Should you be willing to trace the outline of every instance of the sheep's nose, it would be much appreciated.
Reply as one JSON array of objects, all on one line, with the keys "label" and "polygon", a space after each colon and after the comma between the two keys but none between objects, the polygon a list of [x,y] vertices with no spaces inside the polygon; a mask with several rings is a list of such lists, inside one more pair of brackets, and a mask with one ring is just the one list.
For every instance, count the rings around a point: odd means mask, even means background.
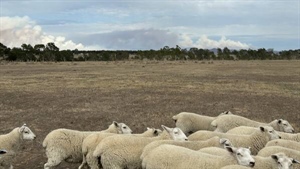
[{"label": "sheep's nose", "polygon": [[292,133],[296,132],[294,130],[294,129],[292,129]]},{"label": "sheep's nose", "polygon": [[186,138],[185,141],[188,141],[188,138]]},{"label": "sheep's nose", "polygon": [[255,162],[250,162],[249,166],[250,164],[250,167],[254,167],[255,166]]},{"label": "sheep's nose", "polygon": [[279,139],[281,139],[281,136],[279,136]]}]

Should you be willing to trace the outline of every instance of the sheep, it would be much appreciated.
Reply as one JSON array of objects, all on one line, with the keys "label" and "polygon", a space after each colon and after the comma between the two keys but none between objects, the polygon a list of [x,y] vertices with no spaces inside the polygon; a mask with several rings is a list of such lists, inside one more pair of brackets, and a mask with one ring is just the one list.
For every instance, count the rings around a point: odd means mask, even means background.
[{"label": "sheep", "polygon": [[258,128],[260,129],[249,135],[240,135],[224,133],[221,133],[209,131],[199,131],[189,136],[188,139],[192,141],[199,140],[203,140],[208,139],[215,136],[219,136],[221,138],[225,138],[229,139],[231,143],[235,146],[242,147],[250,147],[252,148],[252,152],[253,154],[257,154],[259,150],[263,148],[268,141],[276,139],[279,139],[280,137],[278,134],[272,127],[268,126],[262,126]]},{"label": "sheep", "polygon": [[[289,157],[294,158],[292,159],[296,159],[296,161],[300,159],[300,151],[295,150],[283,147],[277,146],[268,146],[270,147],[266,147],[262,149],[258,152],[258,155],[261,156],[266,157],[276,153],[283,153]],[[294,168],[296,169],[300,169],[300,165],[295,165]],[[299,161],[298,162],[299,164]]]},{"label": "sheep", "polygon": [[245,126],[256,127],[268,125],[273,127],[275,130],[285,132],[292,133],[294,132],[294,128],[292,127],[288,121],[281,119],[275,120],[269,123],[268,124],[255,121],[241,116],[235,115],[228,115],[224,116],[220,116],[211,122],[212,127],[214,127],[216,132],[224,132],[224,133],[233,128],[240,126]]},{"label": "sheep", "polygon": [[133,137],[118,135],[108,137],[102,140],[98,145],[94,151],[93,156],[99,158],[104,169],[118,169],[129,168],[127,169],[136,168],[141,168],[141,162],[140,157],[143,151],[143,148],[148,144],[154,141],[159,140],[174,139],[172,140],[184,141],[188,139],[183,132],[177,127],[173,128],[169,128],[162,125],[163,130],[164,129],[163,133],[156,137],[151,138],[139,137]]},{"label": "sheep", "polygon": [[[94,158],[93,153],[97,145],[106,137],[114,135],[116,133],[95,133],[90,135],[85,138],[82,144],[82,149],[83,159],[82,163],[78,168],[78,169],[82,169],[83,167],[87,165],[90,166],[91,169],[98,169],[98,159],[96,158]],[[163,132],[159,129],[151,128],[147,128],[147,129],[144,133],[138,134],[133,134],[132,136],[148,137],[152,137],[157,136]]]},{"label": "sheep", "polygon": [[[227,133],[234,134],[239,134],[248,135],[252,133],[256,130],[258,129],[254,127],[244,126],[240,126],[235,128],[234,128],[228,131]],[[281,139],[288,140],[297,141],[295,142],[300,142],[300,133],[292,133],[278,132],[278,133],[281,137]]]},{"label": "sheep", "polygon": [[[178,127],[187,135],[191,134],[199,130],[208,130],[213,131],[214,128],[211,126],[211,122],[217,118],[215,117],[213,117],[201,115],[194,113],[186,112],[182,112],[178,114],[173,116],[172,118],[175,122],[177,127]],[[230,111],[226,111],[222,113],[218,116],[232,114]]]},{"label": "sheep", "polygon": [[[85,138],[89,135],[94,133],[98,133],[95,131],[81,131],[66,129],[57,129],[52,131],[46,136],[46,137],[43,142],[43,146],[46,150],[46,154],[47,158],[48,158],[47,163],[44,164],[44,169],[50,169],[50,167],[53,167],[58,165],[63,161],[74,163],[78,163],[82,161],[82,143],[84,139]],[[102,131],[102,132],[109,133],[121,133],[128,134],[132,133],[132,131],[126,124],[113,121],[113,122],[108,128],[108,129]]]},{"label": "sheep", "polygon": [[266,144],[265,148],[266,147],[273,146],[279,146],[292,149],[299,151],[300,151],[300,142],[293,141],[291,140],[278,139],[270,141]]},{"label": "sheep", "polygon": [[[255,166],[251,168],[253,169],[292,169],[292,164],[299,163],[298,161],[292,158],[287,157],[284,153],[276,153],[278,154],[273,154],[270,156],[266,157],[254,156],[255,162]],[[238,165],[229,165],[221,168],[222,169],[249,169],[249,168],[244,166]]]},{"label": "sheep", "polygon": [[0,147],[5,149],[11,153],[4,155],[0,161],[0,165],[8,167],[13,168],[12,164],[11,163],[12,159],[13,159],[20,148],[20,146],[24,139],[25,140],[33,140],[37,137],[36,136],[31,130],[31,129],[24,124],[20,127],[18,127],[14,129],[9,133],[8,134],[0,135]]},{"label": "sheep", "polygon": [[251,156],[249,151],[245,151],[239,148],[225,147],[228,152],[229,156],[217,156],[189,149],[182,147],[171,145],[162,145],[152,150],[142,161],[143,169],[180,169],[184,168],[193,169],[217,169],[227,165],[236,164],[240,164],[248,166],[252,166],[255,164],[254,160]]},{"label": "sheep", "polygon": [[239,127],[235,127],[227,131],[226,133],[231,134],[247,135],[252,134],[255,130],[259,130],[258,129],[257,127],[243,126],[237,126]]},{"label": "sheep", "polygon": [[[208,147],[202,148],[198,150],[197,151],[208,154],[219,156],[224,156],[228,155],[228,151],[225,149],[227,147],[234,147],[231,145],[232,146],[228,146],[224,145],[224,148],[223,148],[219,147]],[[249,149],[249,154],[251,154],[250,150],[250,146],[249,148],[243,148],[241,149],[246,150],[248,151]]]},{"label": "sheep", "polygon": [[209,147],[223,147],[224,145],[227,146],[231,146],[231,144],[229,140],[227,139],[221,139],[217,136],[216,136],[207,140],[195,141],[184,141],[186,142],[171,140],[161,140],[152,142],[147,145],[143,150],[143,152],[140,158],[142,159],[146,156],[155,148],[161,145],[166,144],[179,146],[194,150],[198,150],[202,148]]}]

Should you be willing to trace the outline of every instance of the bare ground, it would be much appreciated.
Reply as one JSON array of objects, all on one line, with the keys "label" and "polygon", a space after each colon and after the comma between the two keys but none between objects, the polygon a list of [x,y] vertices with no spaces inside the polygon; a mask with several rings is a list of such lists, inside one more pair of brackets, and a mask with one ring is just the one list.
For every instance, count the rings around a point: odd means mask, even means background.
[{"label": "bare ground", "polygon": [[[216,61],[212,64],[205,62],[182,62],[128,61],[124,62],[40,63],[0,63],[0,104],[1,134],[8,133],[14,128],[25,123],[35,132],[38,137],[35,141],[25,143],[14,164],[15,169],[33,169],[42,168],[46,160],[45,153],[41,144],[46,135],[52,130],[59,128],[66,128],[80,130],[101,130],[106,128],[113,120],[126,123],[136,132],[142,132],[148,127],[160,128],[160,124],[173,127],[172,116],[182,111],[187,111],[207,115],[214,116],[225,110],[229,110],[236,114],[260,121],[267,122],[277,118],[287,119],[295,128],[298,133],[300,129],[300,61]],[[77,168],[80,164],[69,164],[64,162],[58,168]]]}]

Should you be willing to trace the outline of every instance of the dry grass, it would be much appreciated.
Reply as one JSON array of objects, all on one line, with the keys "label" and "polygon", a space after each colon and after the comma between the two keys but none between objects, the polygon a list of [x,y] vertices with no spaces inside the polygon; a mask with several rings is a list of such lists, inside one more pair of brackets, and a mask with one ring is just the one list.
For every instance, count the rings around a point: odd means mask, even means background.
[{"label": "dry grass", "polygon": [[[169,126],[175,126],[170,117],[182,111],[189,111],[214,116],[225,110],[230,110],[236,114],[242,115],[252,119],[267,122],[277,118],[283,118],[289,120],[299,133],[300,105],[300,61],[215,61],[210,64],[199,62],[180,62],[130,61],[123,62],[41,63],[0,63],[0,116],[2,125],[0,132],[5,133],[26,122],[38,136],[36,141],[26,143],[22,152],[15,162],[15,169],[33,168],[42,168],[46,160],[41,143],[43,139],[51,130],[62,127],[81,130],[99,130],[104,129],[114,120],[127,123],[135,132],[142,132],[147,126],[159,128],[161,124]],[[76,168],[78,164],[71,165],[64,163],[59,168]]]}]

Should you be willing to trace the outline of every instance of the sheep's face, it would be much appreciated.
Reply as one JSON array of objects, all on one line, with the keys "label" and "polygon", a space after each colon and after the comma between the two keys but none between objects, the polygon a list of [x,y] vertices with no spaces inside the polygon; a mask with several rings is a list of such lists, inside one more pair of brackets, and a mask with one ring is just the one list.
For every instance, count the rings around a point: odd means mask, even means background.
[{"label": "sheep's face", "polygon": [[235,157],[236,158],[239,165],[248,166],[253,167],[255,165],[255,161],[251,155],[251,153],[250,148],[246,148],[240,147],[241,148],[229,147],[225,147],[227,151],[231,152]]},{"label": "sheep's face", "polygon": [[267,133],[266,134],[270,140],[279,139],[281,138],[278,133],[278,132],[273,129],[273,127],[267,126],[261,126],[260,128],[261,132]]},{"label": "sheep's face", "polygon": [[231,115],[233,114],[229,111],[225,111],[223,112],[218,116],[227,115]]},{"label": "sheep's face", "polygon": [[170,128],[163,125],[162,124],[162,128],[167,131],[172,139],[176,141],[187,141],[188,139],[187,137],[180,128],[176,127],[174,128]]},{"label": "sheep's face", "polygon": [[292,158],[290,158],[286,156],[283,154],[277,153],[279,154],[275,154],[271,156],[277,163],[278,167],[278,169],[292,169],[292,164],[295,163],[300,163],[300,162]]},{"label": "sheep's face", "polygon": [[151,136],[157,136],[161,134],[163,132],[159,129],[151,128],[147,127],[147,131],[145,132],[149,132],[153,135]]},{"label": "sheep's face", "polygon": [[291,125],[287,120],[279,119],[278,118],[277,123],[279,127],[279,130],[283,132],[290,133],[294,133],[294,129]]},{"label": "sheep's face", "polygon": [[30,128],[25,125],[27,124],[24,124],[21,128],[20,126],[19,132],[22,134],[22,138],[25,140],[32,140],[36,138],[36,136],[30,129]]},{"label": "sheep's face", "polygon": [[123,123],[119,123],[118,127],[120,132],[120,133],[125,134],[132,134],[132,130],[125,124]]}]

